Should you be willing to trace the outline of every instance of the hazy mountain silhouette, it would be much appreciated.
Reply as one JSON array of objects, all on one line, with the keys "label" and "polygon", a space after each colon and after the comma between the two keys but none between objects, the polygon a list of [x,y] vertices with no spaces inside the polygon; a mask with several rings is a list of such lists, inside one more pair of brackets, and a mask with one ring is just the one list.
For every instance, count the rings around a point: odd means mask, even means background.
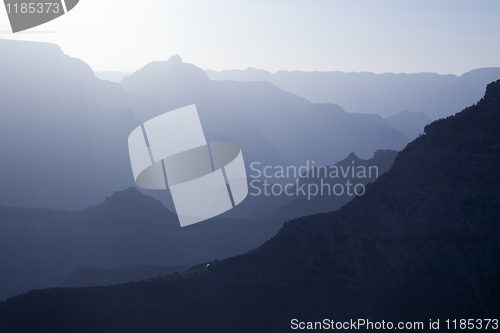
[{"label": "hazy mountain silhouette", "polygon": [[[0,206],[0,232],[5,239],[0,246],[0,264],[6,272],[0,277],[0,299],[31,289],[57,286],[65,278],[64,286],[87,286],[91,283],[111,284],[151,277],[155,271],[165,275],[164,268],[142,270],[132,269],[138,265],[154,265],[159,266],[186,265],[239,254],[259,245],[274,235],[286,220],[315,213],[336,210],[353,197],[344,196],[339,198],[325,197],[315,197],[309,200],[295,196],[249,196],[238,206],[217,218],[189,227],[181,228],[176,215],[164,207],[160,201],[142,194],[133,187],[123,191],[116,192],[101,203],[76,212],[67,211]],[[367,161],[360,160],[352,155],[337,164],[348,165],[356,158],[356,165],[378,165],[381,174],[389,169],[396,153],[392,151],[378,151],[374,158]],[[264,191],[262,183],[252,185]],[[365,184],[376,178],[359,180]],[[248,221],[238,220],[238,216],[244,216]],[[337,180],[326,179],[330,184]],[[19,279],[20,275],[31,278]]]},{"label": "hazy mountain silhouette", "polygon": [[[107,198],[103,203],[84,210],[74,212],[55,210],[0,206],[0,232],[2,236],[0,247],[0,264],[2,271],[0,278],[0,299],[33,288],[56,286],[71,272],[81,266],[105,268],[122,267],[133,267],[143,264],[168,265],[162,261],[170,245],[163,242],[169,242],[169,237],[159,235],[170,234],[167,230],[179,228],[177,217],[158,201],[144,195],[132,188],[122,192],[118,192]],[[183,258],[182,253],[176,257]]]},{"label": "hazy mountain silhouette", "polygon": [[126,138],[139,123],[131,109],[149,110],[159,113],[162,105],[150,98],[127,93],[117,84],[97,79],[90,67],[80,60],[66,56],[56,44],[0,40],[0,88],[2,96],[0,103],[0,151],[2,155],[0,162],[0,203],[7,205],[72,209],[80,209],[99,202],[115,190],[121,190],[134,184],[130,171],[130,163]]},{"label": "hazy mountain silhouette", "polygon": [[[232,138],[241,146],[246,164],[257,161],[265,165],[301,165],[308,159],[322,165],[331,165],[353,151],[363,157],[369,157],[378,149],[402,149],[408,140],[386,120],[377,115],[356,114],[346,113],[339,105],[329,104],[312,104],[303,98],[279,89],[268,82],[211,81],[203,70],[191,64],[183,63],[179,56],[173,56],[168,61],[150,63],[121,81],[124,89],[130,92],[156,98],[169,110],[191,104],[196,104],[205,130],[212,133],[219,133]],[[155,114],[141,112],[138,116],[142,118],[152,118]]]},{"label": "hazy mountain silhouette", "polygon": [[[355,197],[346,194],[339,196],[315,196],[308,199],[302,195],[290,197],[283,195],[266,197],[264,191],[262,181],[253,185],[261,190],[262,194],[258,196],[250,196],[243,202],[224,216],[229,217],[245,216],[256,220],[251,224],[239,224],[233,229],[231,237],[239,237],[234,233],[256,232],[260,234],[259,239],[263,241],[274,235],[282,226],[284,221],[317,213],[336,210]],[[130,189],[123,192],[118,192],[109,198],[101,205],[91,208],[93,221],[88,223],[94,226],[101,224],[106,225],[114,222],[118,225],[128,221],[138,221],[145,225],[163,224],[158,220],[163,214],[156,212],[163,210],[158,201],[151,200],[145,196],[137,196],[137,192]],[[67,276],[59,286],[64,287],[80,287],[100,285],[109,285],[135,281],[185,270],[187,266],[170,267],[160,266],[146,266],[142,265],[136,268],[104,268],[80,267]],[[352,165],[369,167],[377,166],[379,176],[388,171],[392,164],[398,152],[389,151],[377,151],[371,160],[361,160],[355,154],[351,154],[346,158],[335,165],[346,169],[348,173],[347,177],[341,179],[323,178],[328,184],[344,183],[347,179],[356,184],[361,183],[365,185],[376,180],[375,171],[370,178],[352,178],[349,171]],[[311,175],[311,178],[303,178],[299,184],[319,183],[317,174],[322,175],[316,167],[303,175]],[[221,243],[226,242],[224,233],[220,236],[215,229],[209,237]],[[223,220],[208,222],[208,224],[219,228],[224,225]],[[170,223],[176,218],[171,218],[171,214],[166,214]],[[232,255],[229,249],[224,255]],[[295,193],[295,187],[290,192]]]},{"label": "hazy mountain silhouette", "polygon": [[[151,63],[124,79],[122,85],[97,78],[89,66],[80,60],[66,56],[56,44],[0,40],[0,87],[2,91],[0,122],[0,151],[3,157],[0,161],[0,203],[11,206],[42,207],[57,209],[81,209],[101,201],[111,193],[134,185],[127,148],[127,138],[130,132],[143,121],[172,109],[196,103],[208,141],[228,140],[239,144],[242,148],[244,159],[247,164],[257,160],[264,165],[301,165],[309,159],[320,165],[331,165],[354,150],[360,157],[369,157],[378,149],[402,149],[409,140],[400,132],[392,127],[389,121],[374,115],[351,114],[332,104],[317,105],[266,82],[259,82],[211,81],[202,70],[193,65],[183,63],[178,55],[168,61]],[[143,191],[161,200],[168,208],[173,208],[168,192]]]},{"label": "hazy mountain silhouette", "polygon": [[111,287],[72,289],[66,288],[33,291],[0,303],[0,326],[6,331],[51,331],[77,329],[84,332],[114,330],[122,332],[179,330],[212,332],[231,331],[245,332],[282,331],[289,329],[291,319],[296,318],[302,321],[330,319],[337,321],[355,318],[369,318],[373,321],[419,320],[427,324],[429,320],[452,318],[492,318],[499,314],[500,274],[500,175],[497,170],[500,160],[500,80],[487,86],[485,97],[476,104],[451,117],[434,122],[425,128],[425,134],[412,142],[398,155],[390,171],[368,186],[366,195],[356,198],[336,212],[315,215],[287,222],[277,235],[257,249],[243,255],[212,263],[209,269],[197,267],[184,274],[176,274],[141,283],[131,283]]},{"label": "hazy mountain silhouette", "polygon": [[266,71],[249,68],[245,70],[206,71],[211,80],[260,81],[269,81],[281,89],[300,95],[315,103],[336,103],[345,108],[348,112],[373,113],[385,116],[394,115],[404,110],[409,110],[415,112],[424,112],[433,120],[451,115],[458,109],[462,109],[474,103],[481,98],[485,85],[490,82],[500,78],[500,68],[482,68],[473,70],[460,76],[452,75],[439,75],[434,73],[398,74],[387,73],[383,74],[377,74],[366,72],[357,73],[353,72],[324,72],[280,71],[274,74]]},{"label": "hazy mountain silhouette", "polygon": [[0,278],[0,299],[31,289],[56,286],[73,271],[80,267],[91,267],[99,269],[108,269],[121,267],[130,268],[140,265],[173,266],[192,264],[230,256],[244,252],[261,244],[275,233],[277,228],[272,233],[248,222],[235,219],[212,219],[201,224],[181,228],[176,215],[164,207],[161,202],[140,192],[133,187],[116,193],[106,198],[104,202],[81,211],[70,211],[0,206],[0,232],[2,239],[0,243],[0,264],[2,271]]}]

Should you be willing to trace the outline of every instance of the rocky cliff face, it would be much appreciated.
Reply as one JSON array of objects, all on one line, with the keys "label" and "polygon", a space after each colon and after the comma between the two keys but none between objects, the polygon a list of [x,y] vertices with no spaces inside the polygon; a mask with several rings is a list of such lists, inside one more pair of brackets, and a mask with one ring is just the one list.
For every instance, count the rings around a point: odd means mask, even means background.
[{"label": "rocky cliff face", "polygon": [[[475,105],[449,118],[437,121],[427,126],[424,134],[406,147],[397,157],[390,171],[368,186],[366,194],[352,201],[338,211],[299,219],[285,223],[278,235],[254,252],[222,262],[220,268],[224,275],[242,271],[233,279],[300,287],[339,289],[352,289],[376,297],[386,293],[414,291],[419,298],[426,297],[419,294],[424,290],[433,293],[426,295],[432,298],[440,294],[447,304],[455,297],[462,298],[466,292],[477,307],[487,306],[490,292],[498,294],[498,285],[493,277],[499,277],[500,173],[500,81],[489,85],[484,98]],[[243,261],[248,269],[236,269]]]}]

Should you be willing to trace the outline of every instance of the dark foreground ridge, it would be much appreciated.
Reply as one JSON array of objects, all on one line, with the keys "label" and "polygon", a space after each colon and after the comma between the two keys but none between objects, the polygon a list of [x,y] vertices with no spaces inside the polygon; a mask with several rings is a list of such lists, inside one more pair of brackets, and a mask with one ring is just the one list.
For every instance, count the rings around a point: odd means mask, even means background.
[{"label": "dark foreground ridge", "polygon": [[389,321],[418,320],[428,325],[429,319],[492,318],[500,314],[500,172],[500,80],[488,86],[484,98],[476,104],[451,117],[434,122],[426,127],[425,134],[412,142],[398,155],[391,170],[367,187],[367,194],[352,201],[338,211],[294,220],[286,223],[276,236],[257,249],[240,256],[211,264],[210,269],[200,266],[185,273],[160,277],[150,281],[106,287],[84,288],[60,288],[32,291],[0,303],[0,332],[280,332],[289,330],[291,320],[295,318],[301,321],[330,319],[336,321],[363,318]]}]

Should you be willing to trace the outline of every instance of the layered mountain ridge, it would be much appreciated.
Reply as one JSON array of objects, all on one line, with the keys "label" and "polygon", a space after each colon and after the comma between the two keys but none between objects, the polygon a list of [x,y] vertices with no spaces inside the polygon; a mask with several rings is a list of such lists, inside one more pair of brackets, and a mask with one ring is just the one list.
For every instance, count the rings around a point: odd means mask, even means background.
[{"label": "layered mountain ridge", "polygon": [[[353,200],[336,212],[319,214],[287,222],[276,236],[258,248],[243,255],[212,262],[210,268],[198,267],[184,274],[170,275],[147,282],[128,284],[104,288],[60,289],[33,291],[0,304],[0,326],[11,330],[37,328],[48,330],[70,327],[92,318],[92,326],[83,324],[77,327],[82,331],[117,329],[126,333],[146,328],[152,332],[174,329],[214,331],[265,332],[284,331],[290,328],[290,320],[297,317],[301,321],[332,319],[336,321],[357,318],[392,321],[441,319],[460,318],[495,318],[500,308],[500,231],[500,175],[497,170],[500,160],[500,80],[488,85],[484,99],[455,115],[428,125],[424,134],[412,142],[398,155],[390,171],[366,187],[366,194]],[[57,313],[58,321],[46,320]],[[197,318],[186,325],[186,318]]]},{"label": "layered mountain ridge", "polygon": [[[323,165],[333,164],[352,151],[365,158],[372,156],[377,149],[388,149],[401,150],[409,140],[387,120],[375,114],[354,114],[347,112],[338,104],[313,104],[304,98],[280,89],[268,82],[211,81],[203,70],[192,64],[182,62],[180,56],[173,56],[167,61],[148,64],[122,80],[121,85],[128,92],[147,96],[159,100],[166,109],[174,109],[195,103],[208,141],[218,141],[218,134],[240,144],[247,167],[253,160],[266,165],[300,165],[309,159]],[[145,120],[157,114],[137,112]]]},{"label": "layered mountain ridge", "polygon": [[[333,164],[354,150],[359,156],[368,158],[378,149],[402,149],[409,140],[387,120],[375,115],[351,114],[334,104],[315,105],[303,98],[280,89],[268,82],[211,81],[203,70],[191,64],[184,63],[178,55],[167,61],[151,63],[127,77],[120,84],[98,79],[87,64],[64,54],[59,46],[53,44],[6,40],[0,40],[0,86],[1,90],[0,113],[0,150],[3,157],[0,161],[0,204],[15,206],[78,210],[102,201],[109,194],[134,185],[128,153],[127,139],[132,130],[146,120],[179,107],[196,103],[207,141],[228,141],[236,143],[242,148],[245,164],[257,161],[267,165],[300,165],[309,159],[324,165]],[[172,198],[167,194],[146,190],[142,192],[161,200],[166,207],[173,209]]]},{"label": "layered mountain ridge", "polygon": [[[101,203],[79,211],[71,211],[0,206],[0,265],[5,271],[0,277],[0,299],[35,288],[57,287],[63,279],[80,267],[87,267],[77,272],[85,275],[83,281],[116,281],[127,282],[118,277],[151,276],[157,270],[161,275],[165,271],[152,269],[145,272],[134,272],[131,268],[140,265],[167,266],[188,265],[227,257],[243,253],[261,244],[277,233],[286,220],[313,212],[337,210],[346,200],[331,198],[322,201],[321,205],[315,205],[316,198],[311,201],[295,201],[292,210],[273,215],[271,214],[292,199],[285,196],[271,197],[250,195],[239,205],[229,212],[234,215],[223,218],[218,217],[181,229],[177,216],[163,206],[161,202],[132,187],[122,191],[116,191]],[[392,164],[392,157],[379,157],[376,164],[383,170]],[[237,219],[244,214],[248,219]],[[119,275],[113,279],[114,271]]]},{"label": "layered mountain ridge", "polygon": [[413,112],[424,112],[433,120],[448,116],[474,103],[481,98],[485,85],[500,78],[500,68],[496,67],[474,69],[460,76],[452,75],[442,75],[435,73],[388,73],[378,74],[367,72],[343,72],[337,71],[325,72],[279,71],[273,74],[267,71],[250,68],[243,70],[227,70],[221,71],[205,70],[211,80],[234,80],[243,82],[256,81],[269,81],[281,89],[303,96],[313,103],[336,103],[342,105],[348,112],[361,112],[374,113],[386,116],[394,115],[404,110],[409,110]]}]

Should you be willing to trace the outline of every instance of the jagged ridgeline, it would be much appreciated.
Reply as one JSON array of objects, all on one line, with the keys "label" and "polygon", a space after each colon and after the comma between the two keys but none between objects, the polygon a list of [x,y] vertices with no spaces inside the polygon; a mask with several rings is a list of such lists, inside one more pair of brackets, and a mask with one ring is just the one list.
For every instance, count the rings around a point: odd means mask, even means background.
[{"label": "jagged ridgeline", "polygon": [[32,291],[0,303],[0,325],[2,332],[67,331],[95,332],[102,331],[137,332],[193,331],[208,332],[236,331],[241,332],[280,332],[288,329],[293,318],[303,321],[324,319],[343,320],[366,318],[389,321],[416,320],[428,323],[429,319],[492,318],[499,314],[500,276],[500,173],[500,80],[487,86],[485,97],[476,104],[449,118],[437,121],[426,127],[425,134],[412,142],[398,155],[391,170],[367,187],[365,195],[354,199],[338,211],[301,218],[286,223],[276,236],[258,248],[245,254],[191,270],[184,274],[172,275],[150,281],[109,287],[72,289],[68,288]]}]

